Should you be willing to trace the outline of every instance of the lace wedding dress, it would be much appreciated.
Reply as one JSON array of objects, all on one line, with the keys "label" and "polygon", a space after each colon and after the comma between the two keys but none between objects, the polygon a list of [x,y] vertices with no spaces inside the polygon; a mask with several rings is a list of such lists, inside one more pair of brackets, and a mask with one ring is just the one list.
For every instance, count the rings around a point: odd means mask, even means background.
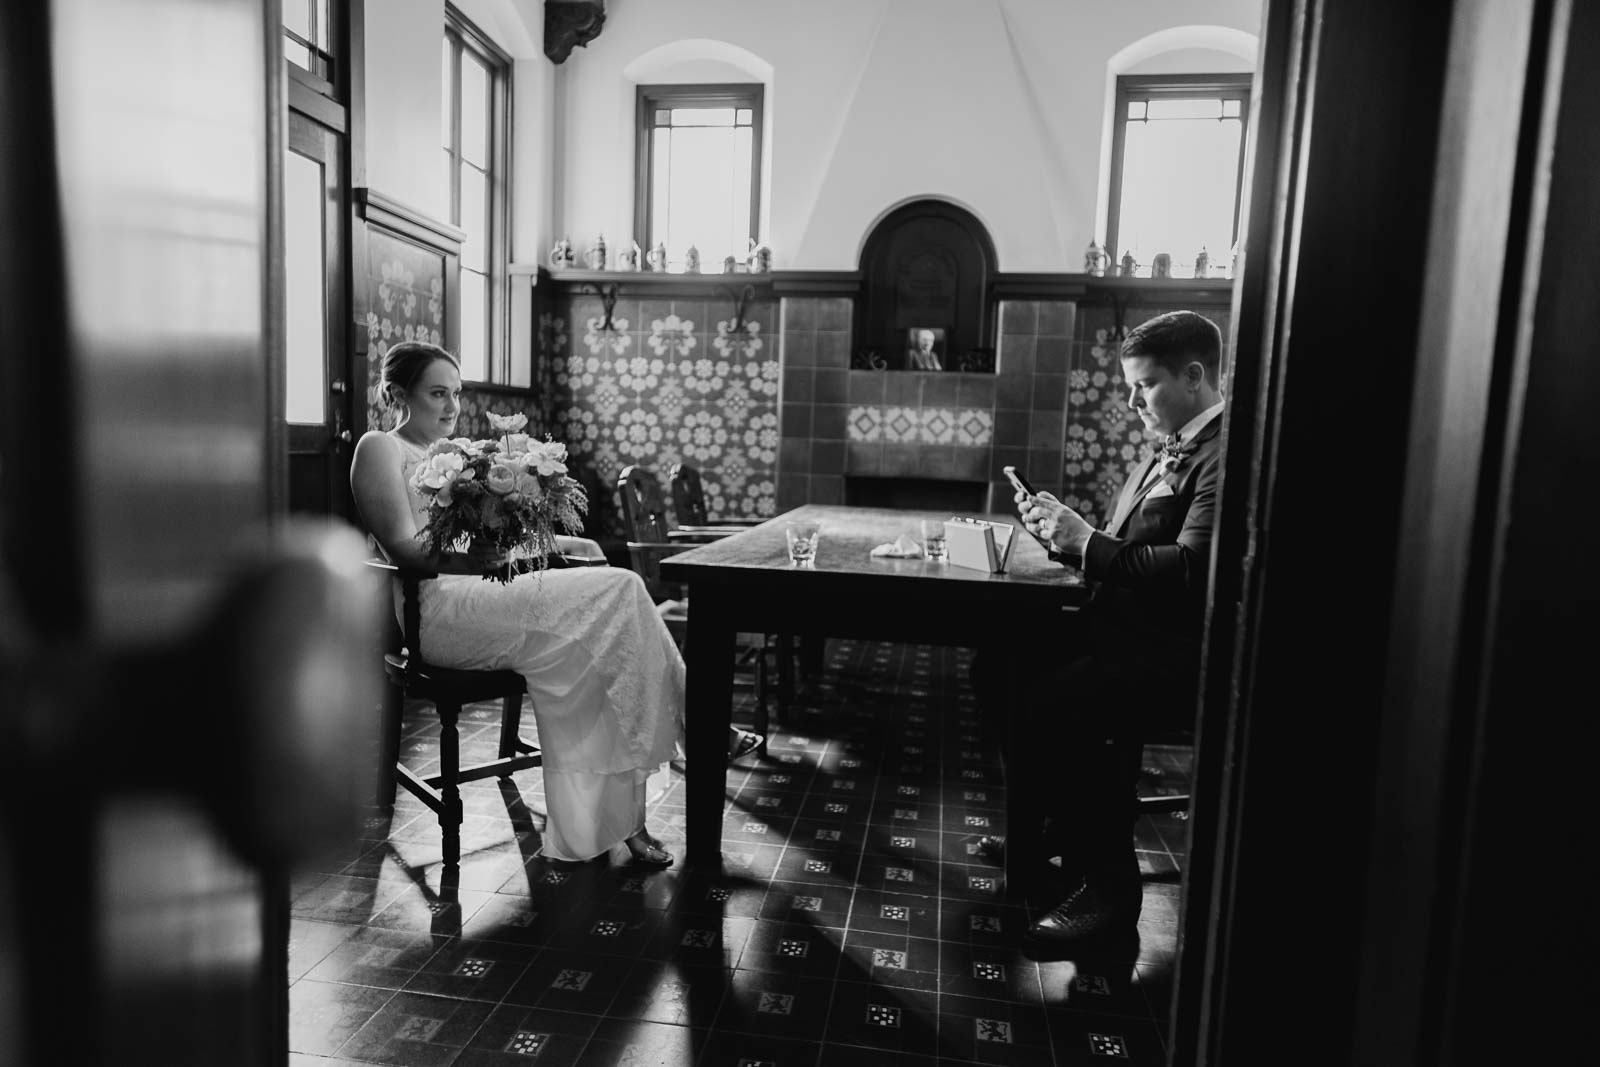
[{"label": "lace wedding dress", "polygon": [[[682,728],[686,668],[639,575],[618,567],[583,567],[527,573],[506,584],[469,575],[445,575],[422,584],[420,595],[421,641],[427,661],[442,666],[465,669],[512,669],[524,677],[532,704],[542,756],[548,822],[543,839],[544,854],[563,860],[586,860],[604,853],[643,827],[646,778],[673,756]],[[410,476],[427,451],[393,434],[401,449],[403,473],[419,531],[427,522],[425,501],[410,485]]]}]

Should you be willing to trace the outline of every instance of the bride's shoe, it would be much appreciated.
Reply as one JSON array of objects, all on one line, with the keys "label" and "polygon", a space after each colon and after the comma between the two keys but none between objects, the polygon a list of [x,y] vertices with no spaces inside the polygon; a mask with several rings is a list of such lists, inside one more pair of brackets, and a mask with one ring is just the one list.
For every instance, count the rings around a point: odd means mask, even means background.
[{"label": "bride's shoe", "polygon": [[733,734],[733,739],[728,758],[731,762],[756,751],[765,742],[765,737],[758,733],[743,730],[736,727],[730,727]]},{"label": "bride's shoe", "polygon": [[660,869],[670,867],[675,860],[665,849],[661,842],[653,837],[647,830],[642,830],[624,840],[633,862],[640,865]]}]

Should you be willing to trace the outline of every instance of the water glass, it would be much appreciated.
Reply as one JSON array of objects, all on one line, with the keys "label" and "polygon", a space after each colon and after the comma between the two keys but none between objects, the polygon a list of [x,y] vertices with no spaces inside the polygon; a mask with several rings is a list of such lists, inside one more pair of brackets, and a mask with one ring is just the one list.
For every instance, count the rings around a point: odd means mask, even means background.
[{"label": "water glass", "polygon": [[819,523],[792,523],[787,525],[786,532],[789,556],[792,564],[800,566],[809,565],[814,561],[820,529]]},{"label": "water glass", "polygon": [[947,550],[945,524],[943,520],[921,520],[922,544],[926,558],[930,561],[938,562],[947,559]]}]

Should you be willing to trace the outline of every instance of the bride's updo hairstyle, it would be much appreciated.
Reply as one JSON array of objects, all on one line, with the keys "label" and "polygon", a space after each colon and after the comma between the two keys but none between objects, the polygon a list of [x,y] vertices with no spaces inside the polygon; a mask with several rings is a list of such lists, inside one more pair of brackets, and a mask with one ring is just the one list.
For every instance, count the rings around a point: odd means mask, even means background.
[{"label": "bride's updo hairstyle", "polygon": [[459,363],[456,357],[439,345],[418,341],[406,341],[393,345],[384,356],[379,387],[380,402],[387,412],[396,412],[401,405],[398,394],[409,393],[430,365],[437,360],[445,360],[459,371]]}]

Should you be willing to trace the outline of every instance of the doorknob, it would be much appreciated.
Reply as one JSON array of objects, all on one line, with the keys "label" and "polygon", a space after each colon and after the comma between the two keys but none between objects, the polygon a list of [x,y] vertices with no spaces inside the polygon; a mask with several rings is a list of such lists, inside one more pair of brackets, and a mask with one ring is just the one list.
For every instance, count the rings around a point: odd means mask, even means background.
[{"label": "doorknob", "polygon": [[[243,858],[268,867],[313,858],[352,839],[374,785],[378,690],[377,672],[363,668],[381,647],[378,604],[362,561],[368,550],[356,531],[337,522],[291,523],[239,559],[219,596],[185,635],[159,647],[68,647],[22,651],[0,639],[0,678],[8,695],[20,695],[22,729],[8,741],[42,777],[79,774],[105,792],[178,792],[195,798]],[[100,709],[131,701],[160,707],[160,716],[132,715],[108,719]]]},{"label": "doorknob", "polygon": [[329,388],[331,393],[339,395],[344,395],[347,391],[345,380],[336,378],[331,380]]}]

